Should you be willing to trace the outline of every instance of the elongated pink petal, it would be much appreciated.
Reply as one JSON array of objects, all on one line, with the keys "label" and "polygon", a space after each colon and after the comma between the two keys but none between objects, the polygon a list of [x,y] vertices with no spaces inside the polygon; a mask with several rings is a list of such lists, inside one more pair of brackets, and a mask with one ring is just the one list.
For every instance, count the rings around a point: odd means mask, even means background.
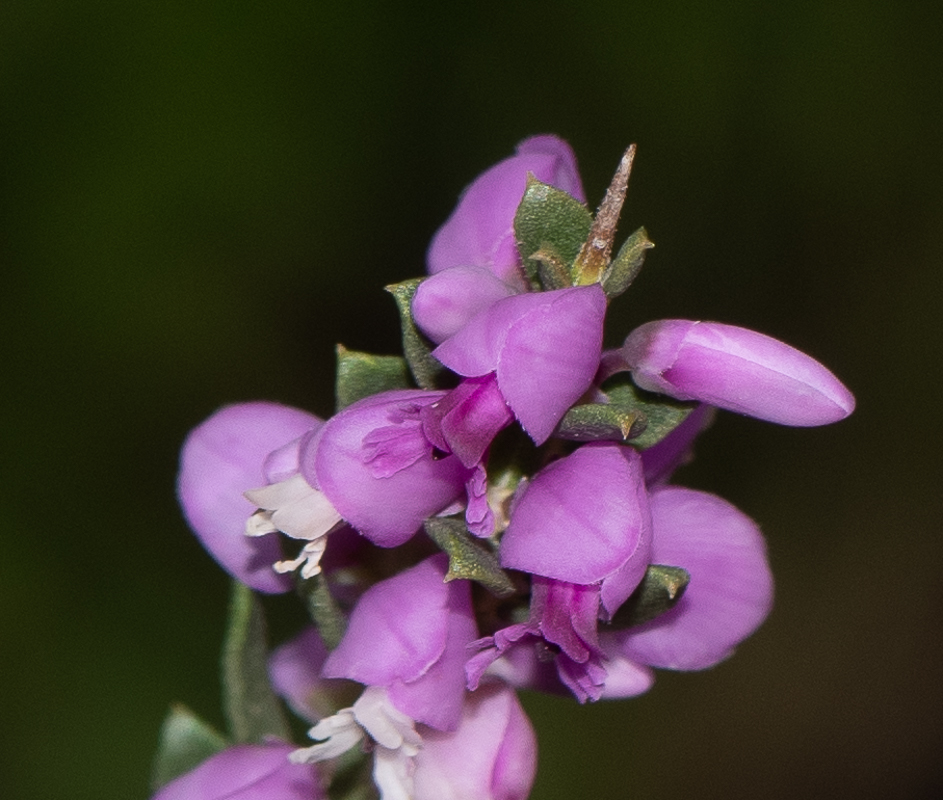
[{"label": "elongated pink petal", "polygon": [[496,164],[478,177],[464,192],[454,212],[434,236],[427,255],[428,271],[433,274],[455,266],[484,266],[501,280],[523,289],[513,225],[515,213],[525,191],[528,171],[540,180],[568,192],[583,203],[585,199],[573,152],[567,143],[555,136],[537,136],[526,140],[518,146],[516,155]]},{"label": "elongated pink petal", "polygon": [[632,332],[625,342],[623,353],[632,370],[633,378],[640,387],[683,400],[696,400],[768,421],[794,426],[813,426],[832,423],[849,415],[855,407],[854,397],[828,369],[810,357],[786,344],[758,332],[719,323],[678,320],[662,320],[644,325]]},{"label": "elongated pink petal", "polygon": [[282,557],[278,537],[249,538],[244,534],[246,521],[257,508],[242,495],[247,491],[266,484],[263,467],[268,454],[322,424],[320,418],[301,410],[267,402],[251,402],[222,408],[193,430],[188,436],[183,446],[177,485],[179,499],[188,522],[202,543],[221,566],[235,578],[260,592],[273,593],[288,591],[292,584],[290,577],[275,573],[271,566]]},{"label": "elongated pink petal", "polygon": [[666,487],[654,491],[651,496],[654,535],[651,562],[685,568],[691,576],[686,592],[674,608],[654,620],[616,635],[620,653],[640,663],[658,667],[683,670],[704,669],[728,657],[738,643],[755,631],[768,615],[772,605],[773,583],[767,560],[765,543],[755,523],[732,505],[715,495],[678,487]]}]

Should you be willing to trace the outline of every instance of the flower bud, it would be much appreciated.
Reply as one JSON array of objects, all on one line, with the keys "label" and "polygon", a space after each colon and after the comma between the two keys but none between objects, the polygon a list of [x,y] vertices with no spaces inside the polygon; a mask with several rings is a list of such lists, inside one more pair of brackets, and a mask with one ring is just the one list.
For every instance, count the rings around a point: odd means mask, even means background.
[{"label": "flower bud", "polygon": [[791,346],[758,332],[721,323],[678,320],[661,320],[643,325],[632,332],[621,350],[638,387],[682,400],[695,400],[764,420],[791,426],[813,426],[827,424],[843,419],[854,410],[854,396],[826,367]]}]

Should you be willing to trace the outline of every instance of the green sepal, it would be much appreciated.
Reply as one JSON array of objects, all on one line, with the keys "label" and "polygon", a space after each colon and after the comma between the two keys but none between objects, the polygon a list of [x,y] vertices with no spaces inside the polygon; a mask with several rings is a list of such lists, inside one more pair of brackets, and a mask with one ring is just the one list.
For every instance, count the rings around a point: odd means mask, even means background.
[{"label": "green sepal", "polygon": [[334,599],[330,591],[324,573],[319,573],[315,576],[300,581],[298,585],[298,591],[304,599],[310,618],[315,625],[322,639],[329,650],[335,649],[341,641],[346,629],[346,618]]},{"label": "green sepal", "polygon": [[237,581],[233,581],[227,630],[222,657],[223,706],[233,740],[238,743],[259,743],[269,736],[288,740],[289,730],[280,703],[270,685],[267,666],[266,628],[262,606],[252,590]]},{"label": "green sepal", "polygon": [[361,399],[385,391],[408,388],[410,384],[408,369],[405,359],[400,356],[380,356],[362,352],[349,350],[339,343],[336,347],[337,362],[336,385],[336,412]]},{"label": "green sepal", "polygon": [[644,450],[656,444],[682,423],[698,403],[677,401],[667,397],[639,389],[626,372],[609,381],[603,390],[609,402],[578,405],[569,410],[558,427],[556,435],[562,438],[579,441],[617,441],[629,443],[638,449]]},{"label": "green sepal", "polygon": [[[528,277],[532,284],[539,284],[540,272],[536,254],[541,253],[541,259],[569,266],[574,262],[592,226],[592,215],[586,207],[568,193],[540,181],[529,173],[525,192],[515,214],[514,229],[519,251]],[[572,281],[568,279],[565,285],[572,285]]]},{"label": "green sepal", "polygon": [[173,704],[170,709],[162,725],[159,737],[158,749],[153,762],[151,776],[151,791],[155,792],[167,783],[199,766],[203,761],[225,749],[230,743],[211,726],[182,704]]},{"label": "green sepal", "polygon": [[463,522],[456,519],[436,517],[425,520],[424,526],[427,533],[437,546],[449,556],[449,568],[445,580],[464,579],[476,581],[497,597],[507,597],[514,593],[514,585],[501,567],[495,555],[476,543]]},{"label": "green sepal", "polygon": [[645,251],[655,246],[648,238],[643,226],[630,235],[621,248],[617,256],[609,265],[604,272],[601,281],[602,288],[609,299],[619,296],[627,290],[642,268],[645,256]]},{"label": "green sepal", "polygon": [[411,302],[423,278],[415,278],[385,287],[395,300],[400,316],[404,356],[410,370],[418,386],[424,389],[437,389],[439,377],[445,372],[444,366],[433,357],[426,339],[417,328],[412,316]]},{"label": "green sepal", "polygon": [[615,628],[629,628],[655,619],[674,607],[683,595],[690,580],[690,574],[684,568],[662,565],[650,565],[638,587],[613,616],[610,625]]}]

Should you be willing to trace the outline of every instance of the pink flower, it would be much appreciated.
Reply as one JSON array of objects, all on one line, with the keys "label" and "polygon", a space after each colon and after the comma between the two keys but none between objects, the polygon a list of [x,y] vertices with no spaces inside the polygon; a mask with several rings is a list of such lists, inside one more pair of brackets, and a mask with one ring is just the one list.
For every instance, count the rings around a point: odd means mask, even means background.
[{"label": "pink flower", "polygon": [[695,400],[765,420],[791,426],[813,426],[827,424],[843,419],[853,411],[856,401],[846,387],[823,365],[792,347],[758,332],[721,323],[678,320],[663,320],[642,325],[629,335],[622,349],[622,354],[638,387],[682,400]]},{"label": "pink flower", "polygon": [[267,482],[265,463],[269,453],[322,426],[322,419],[301,410],[267,402],[253,402],[223,407],[189,433],[182,449],[177,486],[178,496],[186,518],[203,545],[228,573],[247,585],[261,592],[273,593],[289,591],[291,579],[273,571],[272,565],[281,558],[280,543],[273,537],[261,539],[245,537],[246,520],[257,508],[243,496],[245,492]]},{"label": "pink flower", "polygon": [[152,800],[320,800],[328,798],[314,766],[306,764],[295,764],[289,761],[289,755],[294,749],[291,745],[279,742],[260,745],[243,745],[231,747],[209,758],[196,768],[168,783],[153,796]]}]

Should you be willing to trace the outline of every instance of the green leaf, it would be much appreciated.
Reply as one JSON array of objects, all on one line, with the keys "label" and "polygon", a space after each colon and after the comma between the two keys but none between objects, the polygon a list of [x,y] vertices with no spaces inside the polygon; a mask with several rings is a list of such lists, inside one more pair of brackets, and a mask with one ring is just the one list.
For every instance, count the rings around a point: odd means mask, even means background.
[{"label": "green leaf", "polygon": [[643,266],[646,250],[654,247],[643,227],[638,229],[626,240],[615,259],[609,265],[603,274],[601,284],[606,294],[610,299],[620,295],[627,290]]},{"label": "green leaf", "polygon": [[611,622],[614,628],[626,628],[638,625],[656,618],[675,606],[683,595],[690,580],[690,575],[684,568],[662,565],[650,565],[640,584],[624,604],[618,609]]},{"label": "green leaf", "polygon": [[223,705],[233,739],[238,743],[258,743],[268,736],[289,739],[289,730],[280,704],[270,685],[267,667],[266,629],[262,607],[252,590],[237,581],[232,581],[228,628],[223,648],[222,663]]},{"label": "green leaf", "polygon": [[622,372],[602,386],[609,403],[583,404],[570,409],[561,421],[556,434],[562,438],[579,441],[613,441],[628,442],[638,449],[647,449],[660,441],[679,425],[695,407],[698,403],[677,401],[667,397],[642,390],[635,386],[627,372]]},{"label": "green leaf", "polygon": [[417,385],[425,389],[437,389],[439,377],[444,374],[445,368],[431,354],[431,350],[426,339],[417,328],[412,317],[411,302],[423,278],[417,278],[384,287],[394,297],[400,315],[404,355]]},{"label": "green leaf", "polygon": [[360,399],[385,391],[408,388],[410,384],[406,361],[402,356],[380,356],[347,349],[339,343],[336,347],[337,361],[336,390],[336,410],[339,411]]},{"label": "green leaf", "polygon": [[309,614],[326,646],[331,650],[337,647],[344,634],[346,627],[346,618],[336,603],[330,591],[323,573],[319,573],[311,578],[301,581],[299,585],[299,591],[304,597]]},{"label": "green leaf", "polygon": [[424,526],[428,535],[449,557],[449,568],[445,580],[463,579],[474,580],[482,585],[497,597],[507,597],[514,593],[514,586],[494,555],[475,542],[462,521],[455,519],[435,517],[425,520]]},{"label": "green leaf", "polygon": [[533,259],[547,260],[569,266],[576,259],[592,225],[592,215],[584,205],[570,195],[563,191],[537,180],[532,174],[528,174],[526,190],[515,215],[514,228],[519,251],[527,274],[532,283],[537,282],[539,267]]},{"label": "green leaf", "polygon": [[228,746],[227,739],[182,704],[173,704],[162,725],[157,752],[152,766],[151,789],[154,792],[172,780],[190,771],[210,757],[220,752]]}]

